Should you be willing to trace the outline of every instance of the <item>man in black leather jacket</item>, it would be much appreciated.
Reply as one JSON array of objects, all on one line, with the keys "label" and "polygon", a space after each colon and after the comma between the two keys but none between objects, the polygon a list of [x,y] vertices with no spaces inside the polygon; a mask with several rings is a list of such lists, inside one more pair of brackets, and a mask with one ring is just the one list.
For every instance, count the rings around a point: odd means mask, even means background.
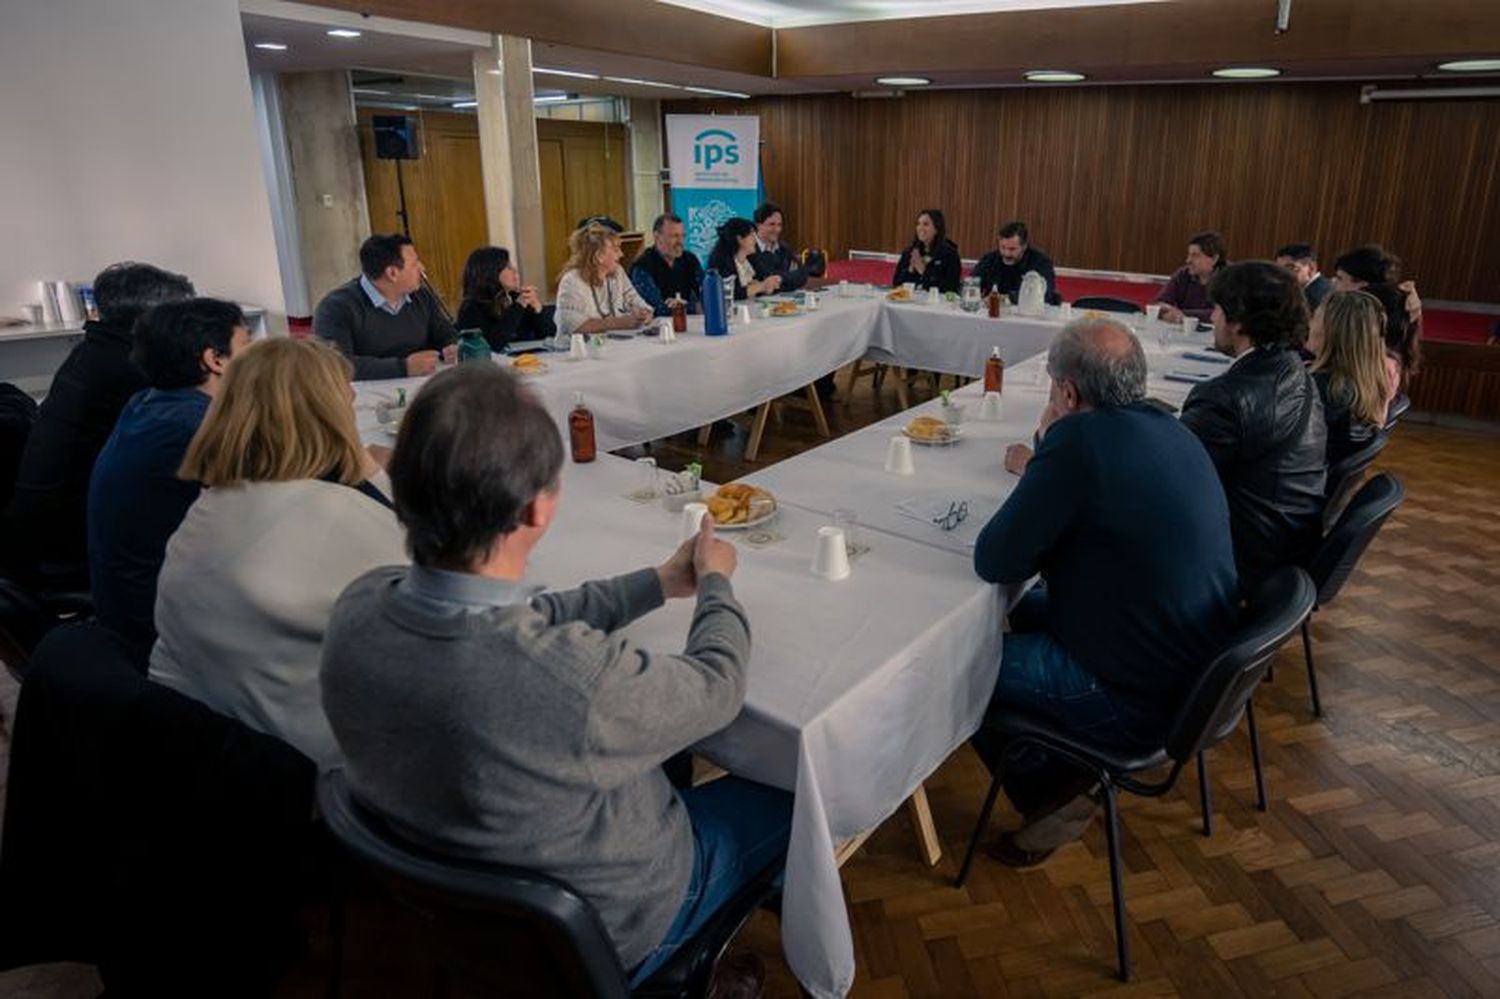
[{"label": "man in black leather jacket", "polygon": [[1320,398],[1293,345],[1305,339],[1308,315],[1303,295],[1292,275],[1268,261],[1249,261],[1228,266],[1213,278],[1209,287],[1216,348],[1235,359],[1222,375],[1194,387],[1183,407],[1182,420],[1202,441],[1217,469],[1229,503],[1234,548],[1242,589],[1248,589],[1276,566],[1304,563],[1319,540],[1326,472],[1326,430]]}]

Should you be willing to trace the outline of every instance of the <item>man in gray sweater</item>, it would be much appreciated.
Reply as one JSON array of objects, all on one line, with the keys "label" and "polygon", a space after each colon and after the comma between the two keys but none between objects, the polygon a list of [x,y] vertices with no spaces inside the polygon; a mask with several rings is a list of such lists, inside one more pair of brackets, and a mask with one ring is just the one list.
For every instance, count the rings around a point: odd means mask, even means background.
[{"label": "man in gray sweater", "polygon": [[[750,641],[747,617],[730,589],[736,549],[715,537],[711,520],[663,564],[560,593],[543,593],[523,579],[528,556],[546,531],[558,504],[563,449],[558,430],[543,406],[512,377],[491,365],[464,365],[436,376],[414,400],[389,466],[394,502],[415,565],[374,570],[353,582],[337,602],[326,634],[322,672],[323,701],[355,795],[416,845],[463,858],[522,866],[562,879],[594,903],[634,981],[645,979],[751,877],[782,860],[790,827],[791,795],[732,776],[678,793],[660,768],[664,761],[731,722],[743,706]],[[674,596],[698,601],[683,651],[671,655],[639,648],[618,630]]]},{"label": "man in gray sweater", "polygon": [[431,375],[441,359],[450,363],[455,360],[457,334],[437,297],[423,283],[425,272],[410,239],[400,234],[370,236],[359,248],[362,275],[330,291],[317,305],[314,321],[314,334],[334,344],[354,365],[356,379],[364,380]]}]

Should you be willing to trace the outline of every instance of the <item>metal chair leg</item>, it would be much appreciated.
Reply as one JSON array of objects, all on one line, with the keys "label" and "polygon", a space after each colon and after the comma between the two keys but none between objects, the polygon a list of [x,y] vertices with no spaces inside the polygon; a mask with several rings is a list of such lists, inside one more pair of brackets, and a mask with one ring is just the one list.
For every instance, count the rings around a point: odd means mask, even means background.
[{"label": "metal chair leg", "polygon": [[1257,809],[1263,812],[1267,810],[1267,800],[1257,727],[1252,697],[1246,704],[1246,718],[1256,785],[1257,799]]},{"label": "metal chair leg", "polygon": [[1106,832],[1109,855],[1114,921],[1117,940],[1117,955],[1119,975],[1123,982],[1130,982],[1132,969],[1129,941],[1126,924],[1126,913],[1123,894],[1122,861],[1120,851],[1116,792],[1112,784],[1106,781],[1103,786],[1105,796]]},{"label": "metal chair leg", "polygon": [[1197,766],[1200,795],[1200,808],[1202,816],[1202,832],[1205,837],[1211,837],[1213,833],[1212,810],[1212,796],[1207,773],[1207,766],[1204,752],[1200,751],[1197,755]]},{"label": "metal chair leg", "polygon": [[1304,650],[1314,717],[1322,717],[1322,711],[1310,638],[1310,616],[1303,621],[1301,628],[1302,641]]},{"label": "metal chair leg", "polygon": [[962,887],[969,871],[983,833],[987,827],[1001,787],[1001,781],[998,776],[992,779],[979,817],[971,837],[960,869],[954,883],[954,887]]}]

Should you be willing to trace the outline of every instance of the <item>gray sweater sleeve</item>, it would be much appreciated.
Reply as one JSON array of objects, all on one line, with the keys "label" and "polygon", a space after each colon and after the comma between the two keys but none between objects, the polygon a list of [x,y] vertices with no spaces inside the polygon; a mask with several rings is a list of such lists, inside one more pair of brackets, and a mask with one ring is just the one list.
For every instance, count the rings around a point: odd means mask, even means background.
[{"label": "gray sweater sleeve", "polygon": [[533,599],[532,605],[552,625],[578,621],[605,632],[618,630],[637,618],[661,606],[665,602],[656,569],[646,568],[607,580],[587,582],[575,590],[544,593]]},{"label": "gray sweater sleeve", "polygon": [[722,729],[738,714],[744,701],[750,644],[749,622],[726,577],[715,573],[699,582],[697,604],[684,650],[677,655],[648,652],[620,638],[614,648],[614,660],[602,671],[596,696],[591,698],[587,726],[590,746],[605,759],[618,755],[657,754],[663,759]]}]

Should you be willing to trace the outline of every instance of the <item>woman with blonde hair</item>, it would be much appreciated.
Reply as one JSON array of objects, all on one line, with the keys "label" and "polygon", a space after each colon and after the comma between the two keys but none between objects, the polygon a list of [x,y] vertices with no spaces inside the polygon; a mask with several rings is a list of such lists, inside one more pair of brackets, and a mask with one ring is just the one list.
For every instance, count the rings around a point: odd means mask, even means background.
[{"label": "woman with blonde hair", "polygon": [[620,264],[622,254],[618,234],[602,224],[590,222],[572,233],[569,240],[570,256],[560,277],[556,300],[556,321],[559,334],[565,336],[575,333],[589,334],[640,327],[651,319],[654,311],[637,292]]},{"label": "woman with blonde hair", "polygon": [[1324,416],[1328,426],[1327,459],[1330,466],[1371,441],[1385,425],[1389,405],[1399,385],[1400,371],[1387,355],[1384,338],[1386,310],[1376,297],[1364,291],[1336,291],[1326,297],[1315,312],[1309,326],[1307,347],[1315,356],[1311,371],[1324,405]]},{"label": "woman with blonde hair", "polygon": [[360,444],[353,411],[350,362],[321,342],[275,339],[256,343],[237,356],[184,457],[178,476],[202,483],[203,490],[168,543],[158,585],[155,615],[158,636],[150,658],[151,677],[263,732],[283,739],[325,768],[340,758],[320,701],[319,672],[322,637],[335,601],[347,584],[371,568],[407,562],[403,535],[388,499],[389,485],[384,473]]}]

